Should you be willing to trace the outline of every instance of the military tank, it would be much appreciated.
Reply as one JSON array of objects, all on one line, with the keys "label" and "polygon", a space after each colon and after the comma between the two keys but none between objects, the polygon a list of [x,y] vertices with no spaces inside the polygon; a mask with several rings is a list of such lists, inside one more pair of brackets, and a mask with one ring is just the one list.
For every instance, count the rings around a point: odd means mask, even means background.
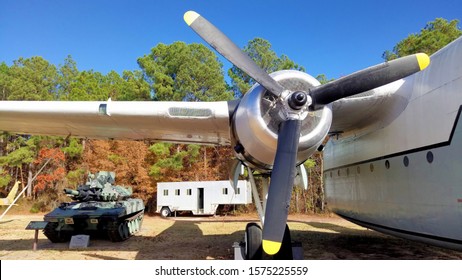
[{"label": "military tank", "polygon": [[79,185],[77,190],[65,189],[64,192],[72,198],[72,202],[61,203],[60,206],[44,216],[44,220],[48,223],[43,232],[46,237],[52,242],[68,242],[74,234],[85,234],[107,238],[114,242],[124,241],[140,230],[142,223],[144,212],[144,202],[140,199],[131,197],[133,189],[115,185],[115,172],[101,171],[96,174],[89,174],[87,182],[83,185]]}]

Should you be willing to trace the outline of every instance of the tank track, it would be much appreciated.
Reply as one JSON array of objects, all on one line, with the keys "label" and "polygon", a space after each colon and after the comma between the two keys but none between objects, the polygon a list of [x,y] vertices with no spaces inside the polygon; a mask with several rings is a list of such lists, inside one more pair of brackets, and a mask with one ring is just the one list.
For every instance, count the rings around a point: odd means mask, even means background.
[{"label": "tank track", "polygon": [[141,229],[143,219],[144,211],[140,211],[135,214],[129,217],[112,222],[108,224],[108,235],[109,239],[113,242],[120,242],[126,240],[132,236]]},{"label": "tank track", "polygon": [[43,230],[44,235],[53,243],[61,243],[69,241],[71,239],[71,235],[67,232],[63,231],[57,231],[56,228],[59,224],[55,222],[49,222]]}]

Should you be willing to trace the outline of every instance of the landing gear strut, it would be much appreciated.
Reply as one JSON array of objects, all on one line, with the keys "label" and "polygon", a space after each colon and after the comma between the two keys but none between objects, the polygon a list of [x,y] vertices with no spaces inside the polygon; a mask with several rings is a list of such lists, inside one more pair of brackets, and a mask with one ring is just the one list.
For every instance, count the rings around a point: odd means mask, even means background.
[{"label": "landing gear strut", "polygon": [[[244,242],[239,243],[235,243],[234,247],[235,249],[235,259],[257,260],[260,259],[280,259],[285,260],[294,259],[303,259],[303,251],[300,243],[292,243],[289,227],[286,225],[281,247],[277,254],[270,256],[265,253],[262,248],[262,228],[256,223],[250,223],[246,225]],[[269,180],[268,176],[262,177],[262,194],[261,199],[256,187],[255,180],[253,176],[252,171],[248,166],[249,181],[251,185],[253,197],[261,223],[262,225],[264,222],[264,216],[266,205],[266,200],[268,192]]]}]

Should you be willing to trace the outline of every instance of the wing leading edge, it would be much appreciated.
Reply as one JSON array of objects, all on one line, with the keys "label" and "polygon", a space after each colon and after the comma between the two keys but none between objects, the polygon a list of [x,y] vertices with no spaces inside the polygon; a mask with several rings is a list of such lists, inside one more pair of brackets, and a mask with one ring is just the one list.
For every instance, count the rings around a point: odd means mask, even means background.
[{"label": "wing leading edge", "polygon": [[224,101],[220,102],[127,102],[105,101],[5,101],[0,102],[0,130],[17,133],[41,135],[73,136],[87,138],[133,140],[155,140],[167,142],[211,144],[216,145],[225,145],[230,143],[229,126],[229,115],[228,102]]},{"label": "wing leading edge", "polygon": [[357,137],[371,132],[384,127],[388,125],[400,115],[406,108],[411,98],[414,76],[411,76],[394,82],[365,92],[351,97],[338,100],[332,104],[333,120],[330,130],[330,134],[339,135],[343,138]]}]

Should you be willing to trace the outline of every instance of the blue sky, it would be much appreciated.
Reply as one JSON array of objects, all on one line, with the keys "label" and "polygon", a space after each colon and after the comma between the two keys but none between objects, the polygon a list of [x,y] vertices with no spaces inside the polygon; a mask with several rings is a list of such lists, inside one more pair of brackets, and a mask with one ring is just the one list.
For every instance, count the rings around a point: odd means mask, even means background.
[{"label": "blue sky", "polygon": [[[20,57],[41,56],[55,65],[62,64],[68,54],[72,55],[80,70],[95,70],[105,74],[112,70],[119,72],[138,69],[137,58],[149,53],[151,48],[160,43],[170,44],[175,41],[194,42],[204,42],[183,22],[183,14],[189,10],[195,10],[213,23],[241,47],[254,37],[262,37],[269,41],[278,55],[285,54],[297,63],[304,66],[311,75],[325,74],[329,78],[336,78],[375,64],[382,62],[381,54],[387,49],[391,50],[396,43],[410,34],[419,32],[428,22],[440,17],[448,19],[462,19],[462,0],[386,1],[309,1],[295,0],[275,1],[271,0],[261,1],[154,0],[148,1],[87,0],[73,1],[44,1],[0,0],[0,60],[10,65]],[[225,64],[225,73],[231,65],[221,58]]]}]

